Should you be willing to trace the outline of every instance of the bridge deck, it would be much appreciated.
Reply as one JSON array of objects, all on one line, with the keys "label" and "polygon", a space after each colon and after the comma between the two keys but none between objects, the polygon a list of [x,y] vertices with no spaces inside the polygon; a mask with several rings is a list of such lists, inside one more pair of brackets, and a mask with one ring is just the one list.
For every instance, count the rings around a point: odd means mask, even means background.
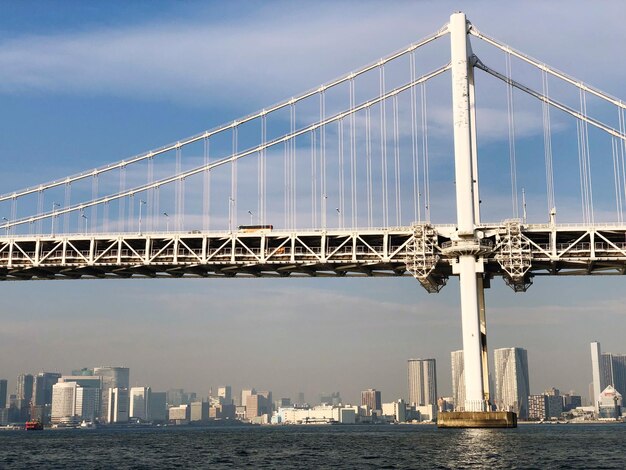
[{"label": "bridge deck", "polygon": [[[5,236],[0,238],[0,280],[16,280],[72,278],[180,277],[184,276],[215,277],[356,276],[398,276],[410,274],[407,264],[412,258],[428,255],[422,245],[416,244],[415,226],[383,229],[287,231],[271,230],[248,233],[243,232],[125,233],[88,235],[80,234],[52,236]],[[484,270],[491,276],[508,276],[519,263],[526,276],[549,275],[601,275],[626,273],[626,226],[545,225],[519,224],[519,238],[507,236],[507,224],[491,224],[478,227],[482,235],[481,244],[491,248],[476,255],[485,261]],[[456,255],[445,249],[455,240],[455,227],[450,225],[430,226],[434,232],[429,275],[444,279],[452,275]]]}]

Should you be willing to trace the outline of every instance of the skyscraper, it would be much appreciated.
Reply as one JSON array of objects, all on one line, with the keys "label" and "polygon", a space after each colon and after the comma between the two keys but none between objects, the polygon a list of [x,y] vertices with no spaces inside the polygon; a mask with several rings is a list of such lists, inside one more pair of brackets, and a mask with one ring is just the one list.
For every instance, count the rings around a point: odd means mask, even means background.
[{"label": "skyscraper", "polygon": [[130,398],[129,415],[131,418],[135,418],[146,421],[151,419],[151,412],[150,408],[151,402],[151,387],[132,387],[130,390]]},{"label": "skyscraper", "polygon": [[465,401],[465,391],[464,368],[464,355],[463,350],[460,350],[451,352],[452,389],[452,393],[454,402],[455,410],[458,411],[464,411]]},{"label": "skyscraper", "polygon": [[408,372],[409,400],[410,404],[419,406],[426,405],[437,405],[437,390],[436,363],[436,359],[408,359]]},{"label": "skyscraper", "polygon": [[601,365],[600,361],[601,355],[601,350],[600,343],[594,340],[591,344],[592,373],[593,384],[592,389],[593,390],[592,395],[590,399],[596,410],[597,413],[598,407],[597,403],[601,392],[607,386],[602,384],[603,375],[601,372]]},{"label": "skyscraper", "polygon": [[122,388],[117,387],[108,389],[108,400],[106,421],[109,423],[115,423],[128,422],[129,414],[129,392],[127,388]]},{"label": "skyscraper", "polygon": [[60,373],[52,372],[39,372],[34,378],[34,382],[33,386],[34,392],[34,405],[41,406],[52,404],[52,388],[54,384],[56,384],[61,375]]},{"label": "skyscraper", "polygon": [[[125,367],[113,367],[107,366],[105,367],[95,367],[92,375],[101,377],[101,417],[107,418],[109,415],[108,409],[109,399],[109,389],[112,388],[129,389],[129,369]],[[126,392],[126,397],[129,397]],[[126,411],[128,406],[126,405]]]},{"label": "skyscraper", "polygon": [[496,390],[495,403],[498,409],[502,411],[513,411],[517,413],[518,417],[524,419],[528,417],[528,398],[530,394],[527,352],[524,348],[503,348],[494,350],[494,358],[496,382]]},{"label": "skyscraper", "polygon": [[0,409],[2,409],[6,408],[7,402],[7,380],[5,379],[0,379]]},{"label": "skyscraper", "polygon": [[361,405],[369,407],[370,410],[377,410],[382,411],[382,405],[381,392],[374,389],[369,389],[361,392]]},{"label": "skyscraper", "polygon": [[232,389],[230,385],[225,385],[227,386],[222,386],[218,387],[218,397],[220,404],[232,404]]},{"label": "skyscraper", "polygon": [[598,398],[600,394],[607,386],[611,385],[621,394],[626,393],[626,355],[622,354],[602,353],[600,343],[596,341],[591,343],[592,372],[593,378],[593,393],[592,400],[597,412],[598,404]]},{"label": "skyscraper", "polygon": [[20,421],[27,421],[30,417],[30,409],[33,392],[33,376],[30,374],[21,374],[17,376],[16,395],[16,405],[19,412],[19,417]]},{"label": "skyscraper", "polygon": [[53,391],[51,411],[51,419],[53,423],[76,423],[82,420],[92,421],[96,418],[100,399],[100,391],[98,387],[82,386],[76,382],[64,381],[53,384]]}]

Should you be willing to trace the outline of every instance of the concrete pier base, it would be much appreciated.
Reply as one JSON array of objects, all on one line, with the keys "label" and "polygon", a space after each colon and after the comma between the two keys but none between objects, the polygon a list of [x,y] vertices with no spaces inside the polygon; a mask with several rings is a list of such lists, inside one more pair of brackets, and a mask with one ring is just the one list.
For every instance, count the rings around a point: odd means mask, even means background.
[{"label": "concrete pier base", "polygon": [[517,415],[513,412],[501,411],[503,412],[446,412],[438,414],[437,425],[440,428],[517,428]]}]

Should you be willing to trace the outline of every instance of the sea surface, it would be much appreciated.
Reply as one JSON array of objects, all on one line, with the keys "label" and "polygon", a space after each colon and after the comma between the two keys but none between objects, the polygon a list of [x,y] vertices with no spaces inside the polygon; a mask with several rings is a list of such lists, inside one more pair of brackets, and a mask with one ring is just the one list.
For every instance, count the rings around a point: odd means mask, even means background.
[{"label": "sea surface", "polygon": [[403,469],[414,468],[440,469],[479,468],[499,469],[503,468],[626,469],[626,424],[581,425],[541,425],[520,425],[517,429],[499,430],[476,429],[472,430],[438,429],[434,426],[416,425],[325,426],[209,427],[140,427],[127,429],[101,428],[96,429],[46,430],[42,432],[0,431],[0,468],[63,468],[99,469],[122,468],[255,468]]}]

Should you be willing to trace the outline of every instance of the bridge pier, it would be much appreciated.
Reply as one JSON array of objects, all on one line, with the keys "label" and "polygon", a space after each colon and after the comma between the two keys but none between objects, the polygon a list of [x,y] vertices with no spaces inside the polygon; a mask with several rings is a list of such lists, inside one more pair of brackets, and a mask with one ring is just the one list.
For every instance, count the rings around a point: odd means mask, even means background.
[{"label": "bridge pier", "polygon": [[489,409],[488,363],[483,275],[483,255],[490,251],[490,247],[483,241],[483,234],[475,228],[480,222],[478,186],[478,169],[476,149],[475,110],[471,59],[472,55],[468,37],[468,23],[464,13],[459,12],[451,16],[449,26],[451,46],[451,60],[454,133],[456,200],[457,210],[457,231],[455,239],[443,250],[448,256],[457,257],[452,271],[459,276],[464,359],[465,401],[463,412],[442,413],[438,422],[441,427],[512,427],[516,420],[494,415]]}]

